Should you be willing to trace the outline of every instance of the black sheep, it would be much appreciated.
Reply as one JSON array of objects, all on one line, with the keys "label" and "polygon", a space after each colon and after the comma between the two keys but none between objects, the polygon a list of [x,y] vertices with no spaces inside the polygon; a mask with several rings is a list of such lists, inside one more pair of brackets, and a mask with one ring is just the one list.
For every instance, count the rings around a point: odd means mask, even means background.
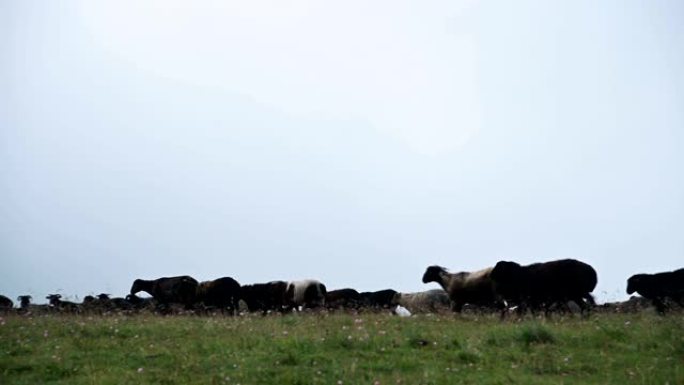
[{"label": "black sheep", "polygon": [[42,305],[31,304],[32,296],[28,295],[20,295],[17,299],[20,303],[20,307],[19,312],[22,314],[43,314],[48,312],[52,310],[52,306],[41,304]]},{"label": "black sheep", "polygon": [[49,300],[49,303],[52,308],[62,312],[80,313],[81,309],[80,305],[73,302],[66,301],[62,301],[61,298],[62,296],[59,294],[51,294],[45,297]]},{"label": "black sheep", "polygon": [[216,308],[222,310],[227,310],[232,314],[238,311],[239,307],[240,294],[241,286],[236,280],[230,277],[224,277],[215,280],[202,282],[198,285],[197,292],[196,301],[203,304],[204,306]]},{"label": "black sheep", "polygon": [[103,293],[100,293],[97,298],[104,306],[108,310],[130,310],[133,308],[133,304],[125,298],[117,297],[111,298],[111,295]]},{"label": "black sheep", "polygon": [[157,301],[153,298],[145,298],[139,297],[134,294],[130,294],[125,297],[126,301],[130,303],[133,309],[138,310],[148,310],[153,311],[157,306]]},{"label": "black sheep", "polygon": [[130,294],[133,295],[141,291],[144,291],[151,295],[159,304],[165,306],[174,303],[184,304],[187,309],[194,305],[198,284],[197,280],[189,276],[177,276],[175,277],[164,277],[154,280],[148,280],[136,279],[131,287]]},{"label": "black sheep", "polygon": [[329,309],[348,308],[354,309],[358,308],[361,304],[362,299],[360,294],[357,290],[349,288],[333,290],[326,293],[326,305]]},{"label": "black sheep", "polygon": [[0,295],[0,309],[12,309],[14,306],[14,304],[12,300],[6,296]]},{"label": "black sheep", "polygon": [[595,270],[588,264],[572,259],[559,260],[522,266],[514,262],[502,261],[498,262],[492,271],[491,275],[496,293],[505,299],[508,303],[520,305],[522,310],[528,307],[532,309],[544,309],[548,312],[551,306],[558,304],[565,304],[569,301],[573,301],[584,311],[589,305],[594,307],[595,303],[591,293],[597,285],[597,275]]},{"label": "black sheep", "polygon": [[378,291],[370,292],[364,292],[360,293],[361,301],[363,305],[368,307],[375,308],[389,308],[397,305],[396,296],[398,292],[392,289],[387,289]]},{"label": "black sheep", "polygon": [[655,274],[640,274],[634,275],[627,280],[627,294],[632,294],[636,292],[645,298],[650,299],[660,314],[664,313],[667,307],[666,302],[669,299],[677,303],[681,306],[684,306],[684,268],[669,272],[663,272]]},{"label": "black sheep", "polygon": [[286,300],[285,296],[287,287],[287,282],[283,281],[273,281],[266,283],[260,283],[242,286],[240,292],[240,298],[245,301],[249,311],[261,311],[265,314],[269,311],[284,311]]},{"label": "black sheep", "polygon": [[22,296],[18,296],[17,300],[20,301],[20,308],[23,309],[28,309],[31,304],[32,296],[28,295],[20,295]]}]

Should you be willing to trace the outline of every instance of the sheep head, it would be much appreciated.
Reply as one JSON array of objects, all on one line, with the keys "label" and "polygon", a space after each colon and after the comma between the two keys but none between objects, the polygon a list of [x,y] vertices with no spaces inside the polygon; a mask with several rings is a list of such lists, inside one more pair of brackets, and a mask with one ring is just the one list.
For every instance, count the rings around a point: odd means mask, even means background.
[{"label": "sheep head", "polygon": [[51,294],[45,297],[48,299],[50,304],[52,305],[56,305],[59,304],[61,296],[60,294]]},{"label": "sheep head", "polygon": [[447,271],[443,268],[443,267],[435,265],[431,266],[429,266],[426,270],[422,278],[422,282],[424,283],[435,282],[440,282],[440,275]]},{"label": "sheep head", "polygon": [[130,294],[134,294],[133,295],[139,292],[144,290],[145,285],[145,281],[144,281],[141,279],[136,279],[133,284],[130,291]]},{"label": "sheep head", "polygon": [[627,283],[627,287],[626,291],[628,295],[630,295],[638,291],[642,288],[644,283],[648,278],[646,274],[636,274],[638,275],[634,275],[628,279]]}]

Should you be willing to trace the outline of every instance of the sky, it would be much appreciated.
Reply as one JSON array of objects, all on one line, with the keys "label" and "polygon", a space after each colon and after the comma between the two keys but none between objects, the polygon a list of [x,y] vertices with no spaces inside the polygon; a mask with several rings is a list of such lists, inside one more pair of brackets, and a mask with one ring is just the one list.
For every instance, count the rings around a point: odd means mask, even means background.
[{"label": "sky", "polygon": [[39,302],[50,292],[74,299],[102,292],[125,296],[134,279],[188,274],[201,281],[230,275],[242,283],[318,278],[330,289],[421,291],[438,287],[420,282],[426,267],[438,263],[454,272],[480,270],[502,260],[530,263],[565,258],[584,260],[597,270],[599,282],[594,294],[600,302],[626,299],[626,279],[633,274],[673,270],[684,266],[684,6],[681,1],[326,1],[80,1],[58,2],[0,0],[0,262],[0,293],[12,298],[29,293]]}]

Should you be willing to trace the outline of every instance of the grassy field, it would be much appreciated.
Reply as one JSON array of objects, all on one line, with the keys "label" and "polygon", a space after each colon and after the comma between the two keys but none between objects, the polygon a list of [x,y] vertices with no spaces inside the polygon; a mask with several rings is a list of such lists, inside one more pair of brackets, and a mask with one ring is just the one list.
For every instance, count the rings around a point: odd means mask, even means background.
[{"label": "grassy field", "polygon": [[684,384],[684,315],[680,313],[662,317],[650,312],[632,314],[594,314],[587,318],[554,316],[548,319],[498,320],[497,316],[457,315],[424,315],[401,318],[385,314],[304,314],[263,316],[220,317],[135,315],[131,316],[78,316],[52,315],[36,317],[5,315],[0,322],[0,384],[185,384],[553,384]]}]

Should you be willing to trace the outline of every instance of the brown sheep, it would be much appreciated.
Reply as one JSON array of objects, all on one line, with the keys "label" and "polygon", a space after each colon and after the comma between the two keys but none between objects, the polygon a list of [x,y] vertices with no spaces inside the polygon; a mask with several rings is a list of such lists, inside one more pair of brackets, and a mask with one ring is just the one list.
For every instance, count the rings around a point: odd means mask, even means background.
[{"label": "brown sheep", "polygon": [[475,272],[468,272],[450,273],[444,268],[440,266],[431,266],[426,269],[422,279],[423,283],[436,282],[446,291],[452,303],[451,309],[456,312],[461,312],[465,304],[481,306],[501,308],[503,304],[495,293],[492,280],[490,276],[492,269],[491,267]]}]

